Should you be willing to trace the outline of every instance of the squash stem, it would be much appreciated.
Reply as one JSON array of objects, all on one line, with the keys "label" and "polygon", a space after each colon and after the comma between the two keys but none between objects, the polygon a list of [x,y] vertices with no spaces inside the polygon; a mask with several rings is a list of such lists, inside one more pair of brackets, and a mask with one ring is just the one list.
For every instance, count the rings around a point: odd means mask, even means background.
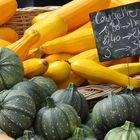
[{"label": "squash stem", "polygon": [[32,131],[28,130],[24,130],[24,132],[23,136],[25,140],[28,139],[26,140],[31,139],[34,137],[34,133]]},{"label": "squash stem", "polygon": [[134,123],[129,121],[126,121],[124,125],[121,127],[126,130],[130,130],[133,129],[134,125]]},{"label": "squash stem", "polygon": [[84,130],[83,129],[78,127],[79,128],[76,128],[73,134],[72,138],[79,140],[84,140],[85,139],[84,134]]},{"label": "squash stem", "polygon": [[77,88],[75,84],[70,82],[67,88],[68,89],[73,89],[74,92],[75,90],[76,92]]},{"label": "squash stem", "polygon": [[54,108],[56,106],[54,101],[51,97],[47,97],[46,101],[47,99],[47,107],[50,108]]}]

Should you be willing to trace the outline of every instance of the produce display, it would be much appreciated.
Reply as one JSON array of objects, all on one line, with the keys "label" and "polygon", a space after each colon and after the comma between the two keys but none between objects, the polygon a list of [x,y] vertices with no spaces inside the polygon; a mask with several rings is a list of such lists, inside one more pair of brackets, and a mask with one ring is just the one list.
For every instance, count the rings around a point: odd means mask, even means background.
[{"label": "produce display", "polygon": [[[21,38],[16,31],[10,27],[6,27],[5,25],[10,19],[14,18],[17,8],[16,0],[0,0],[0,79],[0,129],[5,132],[0,136],[0,140],[14,140],[98,140],[140,140],[139,132],[140,130],[140,81],[133,77],[140,74],[140,69],[139,56],[133,56],[104,62],[100,62],[96,46],[95,40],[89,16],[91,12],[119,6],[138,1],[136,0],[74,0],[52,11],[42,13],[32,18],[32,25],[28,29],[24,31],[24,35]],[[104,97],[90,108],[88,100],[84,96],[77,87],[83,87],[87,85],[104,84],[114,84],[125,89],[117,94],[113,92],[108,94],[108,97]]]}]

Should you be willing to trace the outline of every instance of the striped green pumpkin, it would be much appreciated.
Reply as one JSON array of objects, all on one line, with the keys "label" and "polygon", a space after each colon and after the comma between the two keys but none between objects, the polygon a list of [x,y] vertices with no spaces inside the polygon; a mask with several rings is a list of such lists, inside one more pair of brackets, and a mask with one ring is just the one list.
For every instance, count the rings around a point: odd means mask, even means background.
[{"label": "striped green pumpkin", "polygon": [[89,136],[85,134],[84,129],[82,128],[77,127],[74,132],[71,138],[67,139],[68,140],[97,140],[94,136],[90,135]]},{"label": "striped green pumpkin", "polygon": [[54,103],[54,101],[52,98],[48,98],[47,101],[47,106],[40,109],[37,115],[37,117],[35,123],[35,130],[36,134],[38,134],[45,137],[46,139],[47,140],[63,140],[67,138],[71,135],[73,134],[75,128],[79,126],[80,125],[80,121],[78,116],[75,110],[70,105],[58,103]]},{"label": "striped green pumpkin", "polygon": [[41,105],[41,102],[42,90],[36,83],[26,80],[21,82],[20,82],[13,86],[12,89],[17,90],[22,90],[26,92],[26,94],[27,92],[29,96],[30,95],[34,101],[36,106],[37,110],[40,109]]},{"label": "striped green pumpkin", "polygon": [[0,91],[4,89],[8,89],[12,87],[15,84],[23,80],[24,75],[23,70],[23,66],[21,61],[17,54],[9,49],[5,47],[0,47]]},{"label": "striped green pumpkin", "polygon": [[31,125],[35,117],[36,109],[35,104],[33,100],[28,94],[21,90],[8,90],[0,94],[0,128],[10,136],[16,138],[22,135],[23,131],[23,130],[28,129]]},{"label": "striped green pumpkin", "polygon": [[140,140],[140,128],[135,127],[133,122],[127,121],[126,121],[124,125],[120,127],[115,128],[109,131],[106,135],[104,139],[105,140]]},{"label": "striped green pumpkin", "polygon": [[25,130],[22,137],[21,137],[15,140],[46,140],[44,138],[38,135],[34,134],[34,132],[29,130]]},{"label": "striped green pumpkin", "polygon": [[110,94],[108,97],[98,102],[97,103],[93,108],[92,113],[92,120],[95,125],[101,130],[106,131],[106,132],[115,127],[123,125],[126,120],[129,120],[133,122],[138,125],[139,123],[140,125],[140,118],[139,120],[140,114],[140,103],[138,98],[132,94],[124,94],[118,95],[114,94]]},{"label": "striped green pumpkin", "polygon": [[29,80],[37,84],[43,89],[45,94],[44,93],[45,97],[53,95],[51,94],[54,93],[57,89],[57,85],[56,84],[51,78],[43,76],[36,76],[32,78]]},{"label": "striped green pumpkin", "polygon": [[73,83],[69,83],[68,87],[65,89],[61,89],[54,92],[51,97],[57,102],[68,104],[72,106],[77,112],[79,116],[80,116],[82,121],[85,121],[86,117],[87,118],[89,111],[88,104],[85,98],[78,90],[75,84]]}]

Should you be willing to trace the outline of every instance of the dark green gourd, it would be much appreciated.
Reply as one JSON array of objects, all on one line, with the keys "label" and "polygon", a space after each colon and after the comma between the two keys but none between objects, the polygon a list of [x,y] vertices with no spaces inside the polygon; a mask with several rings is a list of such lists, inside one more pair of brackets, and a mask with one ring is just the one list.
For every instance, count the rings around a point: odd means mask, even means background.
[{"label": "dark green gourd", "polygon": [[67,138],[71,135],[73,134],[75,128],[79,126],[80,126],[80,120],[76,112],[70,105],[59,103],[55,103],[53,99],[51,98],[47,98],[47,106],[40,109],[37,115],[35,123],[35,132],[40,135],[47,139],[45,140],[63,140]]},{"label": "dark green gourd", "polygon": [[91,136],[95,136],[94,132],[89,126],[82,124],[81,123],[80,128],[82,128],[84,132],[84,136],[87,137]]},{"label": "dark green gourd", "polygon": [[127,121],[126,121],[124,125],[120,127],[117,127],[109,131],[106,135],[104,139],[105,140],[140,140],[140,128],[135,127],[133,122]]},{"label": "dark green gourd", "polygon": [[23,131],[23,130],[28,129],[31,125],[35,117],[36,109],[33,99],[26,93],[23,92],[25,91],[13,90],[8,90],[0,94],[0,128],[10,136],[14,138],[16,138],[22,135]]},{"label": "dark green gourd", "polygon": [[42,96],[44,100],[45,97],[43,95],[42,90],[36,83],[29,81],[25,80],[27,81],[23,81],[18,83],[11,88],[17,90],[22,90],[29,94],[33,99],[35,102],[36,108],[39,109],[41,104],[41,100]]},{"label": "dark green gourd", "polygon": [[78,91],[76,85],[74,83],[70,83],[66,89],[61,89],[54,92],[51,97],[57,102],[68,104],[72,106],[77,112],[80,117],[81,117],[82,121],[84,121],[88,115],[89,111],[88,104],[84,96],[79,92]]},{"label": "dark green gourd", "polygon": [[31,79],[29,80],[39,85],[44,91],[46,95],[47,96],[51,96],[53,92],[55,92],[57,89],[57,85],[56,84],[51,78],[47,77],[40,76],[36,76]]},{"label": "dark green gourd", "polygon": [[85,136],[84,129],[82,128],[78,128],[80,127],[76,128],[71,138],[67,139],[68,140],[97,140],[94,136],[88,135],[90,136],[86,135]]},{"label": "dark green gourd", "polygon": [[4,89],[8,89],[12,87],[15,84],[23,80],[24,75],[22,62],[21,61],[17,54],[9,49],[5,47],[0,47],[0,91]]},{"label": "dark green gourd", "polygon": [[25,130],[22,137],[21,137],[15,140],[46,140],[41,136],[34,134],[34,132],[29,130]]},{"label": "dark green gourd", "polygon": [[140,104],[139,99],[132,94],[124,94],[118,95],[114,94],[110,94],[108,97],[100,101],[93,107],[92,114],[92,120],[95,125],[100,129],[107,132],[109,130],[115,127],[123,125],[126,120],[128,120],[134,122],[135,124],[139,124],[140,120],[139,118],[140,114]]}]

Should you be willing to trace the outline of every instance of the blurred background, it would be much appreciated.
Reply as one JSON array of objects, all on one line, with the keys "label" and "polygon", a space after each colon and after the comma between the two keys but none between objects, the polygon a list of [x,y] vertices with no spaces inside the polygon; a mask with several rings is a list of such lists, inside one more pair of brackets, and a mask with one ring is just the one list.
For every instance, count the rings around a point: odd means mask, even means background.
[{"label": "blurred background", "polygon": [[20,8],[32,6],[36,7],[49,6],[60,6],[65,4],[71,1],[72,0],[17,0],[18,6]]}]

